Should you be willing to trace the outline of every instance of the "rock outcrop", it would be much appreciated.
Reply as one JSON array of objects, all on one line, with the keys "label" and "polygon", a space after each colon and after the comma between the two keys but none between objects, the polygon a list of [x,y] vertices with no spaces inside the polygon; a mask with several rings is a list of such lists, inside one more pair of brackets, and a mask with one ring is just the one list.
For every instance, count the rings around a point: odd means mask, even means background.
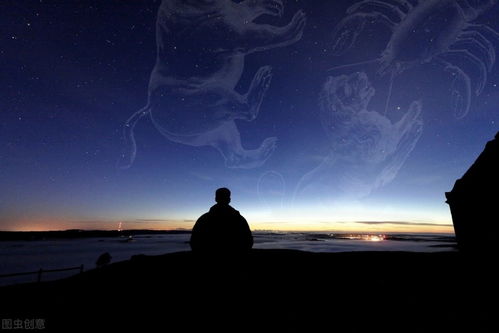
[{"label": "rock outcrop", "polygon": [[499,131],[493,140],[487,143],[484,150],[474,163],[462,177],[457,180],[451,192],[446,192],[447,202],[450,206],[455,231],[460,251],[473,252],[492,253],[497,252],[497,246],[499,239]]}]

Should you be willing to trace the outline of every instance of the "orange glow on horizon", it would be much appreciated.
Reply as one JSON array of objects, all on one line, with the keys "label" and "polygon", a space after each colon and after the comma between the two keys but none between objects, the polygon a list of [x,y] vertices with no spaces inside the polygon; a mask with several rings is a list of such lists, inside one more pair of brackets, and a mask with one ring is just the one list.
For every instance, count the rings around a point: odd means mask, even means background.
[{"label": "orange glow on horizon", "polygon": [[[364,224],[360,222],[303,222],[299,223],[295,222],[286,222],[282,221],[274,222],[252,221],[248,220],[250,227],[253,231],[272,231],[295,232],[335,232],[370,233],[374,235],[381,235],[385,233],[443,233],[454,234],[453,225],[440,223],[433,225],[429,223],[422,225],[415,223],[407,222],[407,224],[385,222],[378,224]],[[100,221],[92,220],[87,221],[83,220],[78,221],[50,218],[27,219],[11,221],[8,223],[3,223],[2,231],[49,231],[75,229],[88,230],[127,230],[137,229],[160,230],[191,230],[195,222],[194,220],[152,220],[145,219],[140,222],[123,220],[104,220]],[[383,239],[376,239],[374,238],[370,241],[380,241]]]}]

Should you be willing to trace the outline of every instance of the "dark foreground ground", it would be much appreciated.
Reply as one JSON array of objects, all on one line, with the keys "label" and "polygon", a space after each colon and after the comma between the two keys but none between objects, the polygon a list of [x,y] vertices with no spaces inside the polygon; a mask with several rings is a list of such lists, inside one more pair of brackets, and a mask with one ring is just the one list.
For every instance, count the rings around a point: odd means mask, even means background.
[{"label": "dark foreground ground", "polygon": [[141,332],[265,332],[498,332],[498,278],[493,261],[468,258],[457,252],[427,253],[380,252],[334,253],[314,253],[280,250],[254,250],[244,261],[229,259],[223,261],[196,257],[190,251],[159,256],[138,256],[129,261],[114,264],[64,280],[0,288],[0,318],[44,318],[46,330],[75,331],[99,331],[124,329]]}]

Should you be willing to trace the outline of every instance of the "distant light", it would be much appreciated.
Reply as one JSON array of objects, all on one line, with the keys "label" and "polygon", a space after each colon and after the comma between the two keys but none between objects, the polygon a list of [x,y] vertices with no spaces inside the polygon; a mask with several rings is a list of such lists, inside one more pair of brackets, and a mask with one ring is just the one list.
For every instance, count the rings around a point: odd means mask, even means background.
[{"label": "distant light", "polygon": [[335,235],[335,238],[341,239],[356,240],[375,242],[378,242],[386,240],[386,236],[381,234],[377,235],[367,234],[349,234],[343,235],[339,234],[341,235]]},{"label": "distant light", "polygon": [[368,238],[369,241],[377,242],[385,240],[384,235],[370,235]]},{"label": "distant light", "polygon": [[367,234],[369,235],[364,235],[362,236],[362,240],[374,242],[379,242],[385,240],[385,235],[375,235]]}]

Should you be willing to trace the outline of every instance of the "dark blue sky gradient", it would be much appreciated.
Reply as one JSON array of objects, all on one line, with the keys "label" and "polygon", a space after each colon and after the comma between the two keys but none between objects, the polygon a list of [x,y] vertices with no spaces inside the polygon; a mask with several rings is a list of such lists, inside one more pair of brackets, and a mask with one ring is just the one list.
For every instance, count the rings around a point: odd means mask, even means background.
[{"label": "dark blue sky gradient", "polygon": [[[332,72],[326,70],[334,66],[378,57],[390,37],[389,31],[377,25],[370,25],[353,48],[342,56],[332,56],[332,31],[352,2],[319,0],[286,1],[284,18],[261,18],[261,22],[285,25],[299,8],[307,13],[307,23],[302,39],[293,45],[248,55],[239,86],[245,92],[257,68],[267,65],[273,66],[273,79],[255,122],[237,121],[244,147],[255,148],[267,137],[278,136],[278,148],[262,167],[251,169],[227,169],[221,156],[213,147],[193,147],[171,142],[159,134],[149,120],[140,121],[136,127],[137,157],[131,168],[119,171],[115,166],[121,150],[122,127],[129,116],[146,104],[149,77],[155,61],[155,21],[158,3],[151,1],[27,1],[3,1],[0,5],[0,118],[0,229],[114,228],[122,220],[125,227],[190,228],[193,220],[210,207],[216,187],[227,186],[233,191],[233,205],[247,217],[253,229],[341,229],[341,222],[370,221],[398,221],[449,224],[451,220],[444,194],[471,164],[499,128],[499,85],[497,64],[492,70],[482,94],[472,99],[471,111],[462,119],[455,119],[451,105],[450,77],[437,62],[414,66],[395,78],[392,99],[386,116],[396,122],[415,99],[422,102],[423,133],[393,181],[352,202],[341,201],[342,207],[323,205],[323,199],[336,191],[319,189],[305,199],[293,202],[293,192],[301,177],[320,163],[329,150],[328,138],[319,119],[318,95],[327,76],[364,71],[377,91],[368,109],[383,111],[390,76],[376,76],[377,65],[373,64]],[[499,4],[476,20],[498,30]],[[259,177],[270,170],[271,175],[256,193]],[[491,38],[491,42],[499,48],[499,40]],[[276,174],[282,175],[284,186]]]}]

